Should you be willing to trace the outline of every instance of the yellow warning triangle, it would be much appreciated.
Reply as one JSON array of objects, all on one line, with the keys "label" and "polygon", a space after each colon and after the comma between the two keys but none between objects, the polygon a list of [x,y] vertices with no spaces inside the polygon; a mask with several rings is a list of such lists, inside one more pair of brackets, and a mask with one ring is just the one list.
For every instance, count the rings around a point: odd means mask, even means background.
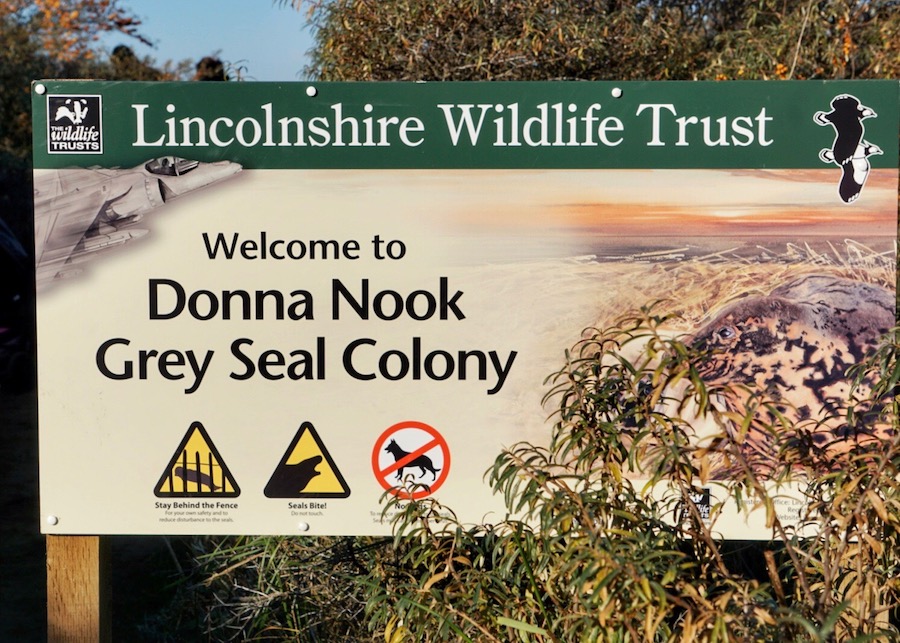
[{"label": "yellow warning triangle", "polygon": [[238,497],[241,491],[231,473],[201,423],[195,421],[188,430],[162,475],[153,493],[158,497]]},{"label": "yellow warning triangle", "polygon": [[351,493],[344,479],[311,423],[305,422],[301,426],[263,491],[268,498],[347,498]]}]

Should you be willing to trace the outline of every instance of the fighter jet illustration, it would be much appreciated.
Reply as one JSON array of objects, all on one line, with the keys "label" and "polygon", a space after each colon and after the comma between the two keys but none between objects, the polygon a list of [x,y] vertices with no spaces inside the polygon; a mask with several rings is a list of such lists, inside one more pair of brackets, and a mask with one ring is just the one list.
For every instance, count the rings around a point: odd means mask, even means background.
[{"label": "fighter jet illustration", "polygon": [[229,178],[243,169],[239,164],[227,161],[207,163],[166,155],[130,169],[92,167],[86,168],[39,171],[35,173],[35,247],[37,288],[42,289],[54,281],[82,272],[79,264],[147,234],[148,230],[133,227],[142,219],[144,214],[186,194]]}]

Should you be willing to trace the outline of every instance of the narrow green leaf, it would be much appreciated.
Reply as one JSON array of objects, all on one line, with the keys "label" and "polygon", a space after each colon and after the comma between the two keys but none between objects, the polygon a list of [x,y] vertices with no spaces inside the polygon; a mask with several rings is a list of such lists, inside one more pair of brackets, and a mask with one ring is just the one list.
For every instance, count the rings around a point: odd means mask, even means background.
[{"label": "narrow green leaf", "polygon": [[520,621],[500,616],[502,617],[497,617],[497,624],[517,630],[533,634],[544,636],[549,636],[547,631],[543,628]]}]

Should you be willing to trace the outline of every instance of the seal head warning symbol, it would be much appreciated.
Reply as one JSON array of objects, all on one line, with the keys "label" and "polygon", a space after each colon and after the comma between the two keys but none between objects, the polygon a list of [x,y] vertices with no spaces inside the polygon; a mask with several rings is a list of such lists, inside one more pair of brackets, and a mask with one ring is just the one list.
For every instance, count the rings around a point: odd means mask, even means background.
[{"label": "seal head warning symbol", "polygon": [[347,498],[350,494],[350,489],[311,423],[304,421],[263,491],[265,496],[271,498]]}]

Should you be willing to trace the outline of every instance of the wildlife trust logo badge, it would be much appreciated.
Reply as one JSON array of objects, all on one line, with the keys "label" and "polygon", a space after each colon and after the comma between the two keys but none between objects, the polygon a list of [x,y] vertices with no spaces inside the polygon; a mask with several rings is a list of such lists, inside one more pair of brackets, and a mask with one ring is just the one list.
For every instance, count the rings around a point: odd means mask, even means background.
[{"label": "wildlife trust logo badge", "polygon": [[102,98],[98,95],[47,95],[48,133],[48,154],[99,154],[103,153],[102,128]]},{"label": "wildlife trust logo badge", "polygon": [[853,203],[860,195],[870,171],[869,156],[884,154],[881,148],[865,140],[863,120],[878,117],[874,110],[865,106],[854,96],[847,94],[841,94],[832,99],[830,112],[818,111],[813,118],[814,122],[821,126],[831,126],[836,134],[831,147],[820,150],[819,157],[824,163],[832,163],[841,168],[842,174],[838,188],[839,195],[844,203]]}]

